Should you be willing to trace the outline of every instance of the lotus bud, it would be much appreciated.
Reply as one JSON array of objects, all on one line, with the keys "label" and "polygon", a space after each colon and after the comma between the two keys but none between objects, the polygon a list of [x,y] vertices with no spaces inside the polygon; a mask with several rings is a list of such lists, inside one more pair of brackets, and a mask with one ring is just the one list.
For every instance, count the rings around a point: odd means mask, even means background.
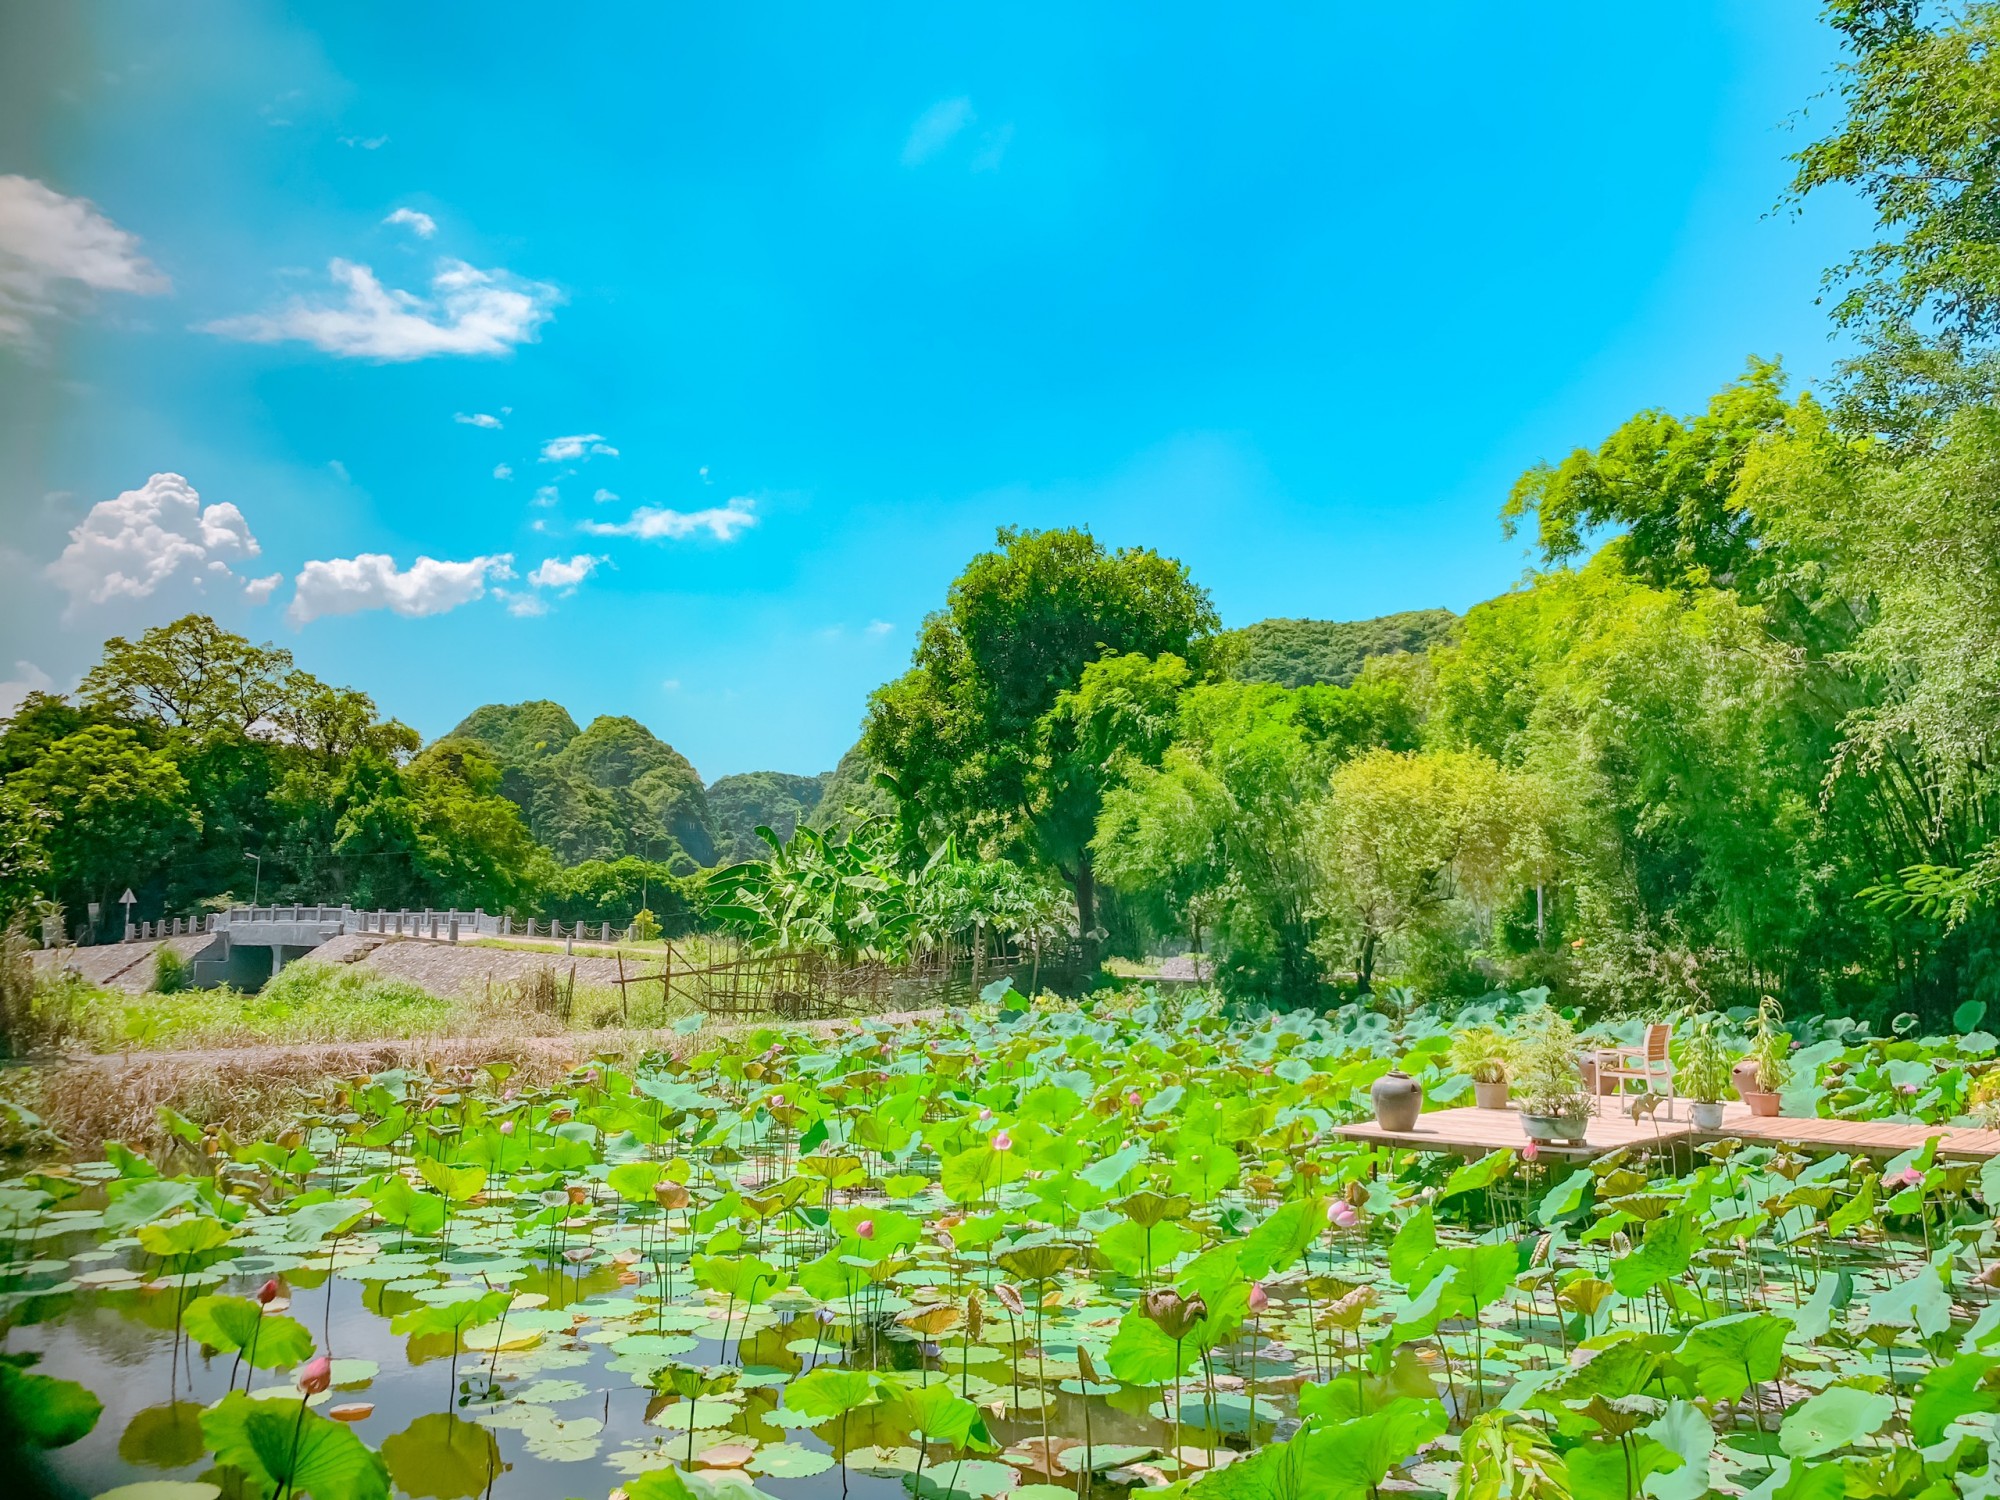
[{"label": "lotus bud", "polygon": [[1178,1343],[1208,1316],[1208,1310],[1204,1299],[1198,1295],[1185,1298],[1175,1291],[1162,1288],[1147,1292],[1141,1300],[1141,1309],[1168,1337]]},{"label": "lotus bud", "polygon": [[296,1372],[296,1383],[300,1391],[307,1397],[325,1392],[331,1386],[331,1361],[326,1355],[318,1355],[301,1365]]},{"label": "lotus bud", "polygon": [[1009,1131],[1004,1128],[994,1133],[991,1142],[991,1146],[995,1151],[1004,1152],[1011,1150],[1013,1145],[1013,1139]]},{"label": "lotus bud", "polygon": [[256,1299],[260,1305],[266,1307],[286,1294],[282,1280],[274,1277],[266,1281],[259,1289],[256,1295]]},{"label": "lotus bud", "polygon": [[1328,1217],[1331,1224],[1342,1229],[1354,1228],[1359,1222],[1361,1217],[1355,1207],[1344,1199],[1336,1199],[1329,1206]]},{"label": "lotus bud", "polygon": [[865,1219],[858,1222],[855,1227],[856,1236],[865,1241],[872,1241],[875,1235],[875,1227],[872,1219]]},{"label": "lotus bud", "polygon": [[979,1114],[978,1119],[979,1123],[983,1125],[991,1122],[993,1117],[993,1113],[990,1107],[982,1107]]},{"label": "lotus bud", "polygon": [[502,1137],[511,1137],[515,1131],[515,1122],[510,1119],[502,1122],[497,1129]]},{"label": "lotus bud", "polygon": [[1531,1138],[1521,1150],[1521,1156],[1523,1160],[1532,1163],[1538,1160],[1540,1155],[1539,1144]]},{"label": "lotus bud", "polygon": [[1126,1102],[1129,1107],[1136,1109],[1140,1107],[1143,1101],[1143,1096],[1138,1089],[1129,1090],[1126,1096]]},{"label": "lotus bud", "polygon": [[836,1314],[830,1307],[822,1306],[815,1311],[815,1319],[822,1326],[831,1326],[836,1320]]},{"label": "lotus bud", "polygon": [[1252,1283],[1248,1293],[1247,1306],[1253,1314],[1260,1315],[1268,1309],[1270,1301],[1267,1292],[1261,1280]]}]

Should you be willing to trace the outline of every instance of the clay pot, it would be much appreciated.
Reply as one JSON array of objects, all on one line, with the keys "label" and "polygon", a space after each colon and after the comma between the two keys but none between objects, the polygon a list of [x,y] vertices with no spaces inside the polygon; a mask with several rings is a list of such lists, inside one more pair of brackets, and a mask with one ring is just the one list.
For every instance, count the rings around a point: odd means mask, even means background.
[{"label": "clay pot", "polygon": [[1413,1129],[1421,1112],[1423,1096],[1422,1086],[1413,1077],[1400,1071],[1391,1071],[1375,1081],[1371,1088],[1371,1099],[1377,1124],[1386,1130],[1405,1132]]},{"label": "clay pot", "polygon": [[1731,1074],[1732,1084],[1739,1098],[1747,1100],[1750,1093],[1756,1091],[1756,1079],[1759,1065],[1752,1059],[1745,1059],[1738,1062],[1732,1067]]},{"label": "clay pot", "polygon": [[1501,1110],[1508,1106],[1510,1091],[1509,1079],[1502,1078],[1494,1081],[1473,1080],[1473,1090],[1477,1107],[1483,1110]]},{"label": "clay pot", "polygon": [[1748,1105],[1753,1116],[1769,1118],[1778,1116],[1780,1112],[1781,1096],[1774,1092],[1764,1092],[1753,1089],[1742,1094],[1743,1101]]}]

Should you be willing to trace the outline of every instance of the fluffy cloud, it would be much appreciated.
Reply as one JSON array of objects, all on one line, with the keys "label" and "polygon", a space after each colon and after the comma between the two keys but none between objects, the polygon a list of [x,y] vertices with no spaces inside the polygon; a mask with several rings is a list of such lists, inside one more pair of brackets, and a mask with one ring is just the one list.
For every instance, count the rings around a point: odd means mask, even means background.
[{"label": "fluffy cloud", "polygon": [[113,291],[152,296],[170,290],[169,282],[139,254],[139,238],[112,222],[86,199],[63,196],[39,181],[18,175],[0,175],[0,342],[30,344],[35,319],[57,313],[78,291]]},{"label": "fluffy cloud", "polygon": [[297,298],[277,310],[207,323],[203,330],[225,337],[264,344],[297,339],[332,354],[394,362],[444,355],[501,355],[536,337],[536,329],[549,318],[559,297],[554,287],[522,280],[503,270],[485,271],[448,257],[439,261],[428,298],[383,287],[369,267],[338,258],[329,263],[330,278],[344,294],[339,300]]},{"label": "fluffy cloud", "polygon": [[548,440],[541,449],[541,462],[569,462],[595,455],[619,457],[619,450],[606,444],[601,434],[592,433],[559,437]]},{"label": "fluffy cloud", "polygon": [[407,225],[419,238],[428,239],[434,236],[437,228],[435,221],[431,216],[418,210],[402,207],[394,211],[382,221],[384,225]]},{"label": "fluffy cloud", "polygon": [[606,488],[600,488],[593,493],[593,501],[600,504],[615,502],[620,498],[618,494]]},{"label": "fluffy cloud", "polygon": [[568,559],[548,558],[527,575],[526,581],[534,588],[570,592],[591,575],[605,559],[587,554],[578,554]]},{"label": "fluffy cloud", "polygon": [[500,480],[510,479],[513,474],[512,466],[503,462],[496,465],[492,472],[495,479]]},{"label": "fluffy cloud", "polygon": [[226,502],[203,506],[195,489],[179,474],[161,473],[151,476],[143,486],[97,503],[71,532],[68,546],[46,569],[47,576],[69,593],[71,614],[86,604],[103,604],[119,598],[144,599],[177,577],[190,580],[199,588],[215,581],[242,582],[229,568],[229,559],[256,557],[261,550],[239,508]]},{"label": "fluffy cloud", "polygon": [[500,430],[504,424],[500,418],[487,413],[476,413],[472,414],[454,413],[455,422],[488,430]]},{"label": "fluffy cloud", "polygon": [[391,555],[361,554],[352,558],[309,561],[296,577],[295,595],[286,617],[297,626],[322,617],[386,608],[408,618],[444,613],[485,596],[489,582],[513,578],[512,554],[476,557],[462,562],[419,556],[407,570],[398,570]]},{"label": "fluffy cloud", "polygon": [[904,144],[901,159],[906,168],[922,165],[943,151],[976,116],[969,97],[960,96],[939,101],[923,112],[914,123]]},{"label": "fluffy cloud", "polygon": [[656,507],[639,507],[625,523],[608,523],[585,520],[579,526],[586,533],[605,536],[627,536],[644,540],[685,538],[703,532],[722,542],[734,540],[741,532],[755,525],[754,501],[746,497],[730,499],[726,506],[686,512]]},{"label": "fluffy cloud", "polygon": [[0,682],[0,716],[12,715],[29,693],[38,691],[47,692],[54,686],[50,676],[28,660],[17,660],[14,664],[15,677]]},{"label": "fluffy cloud", "polygon": [[880,637],[891,633],[895,628],[893,623],[877,619],[870,622],[865,628],[865,633],[872,637]]}]

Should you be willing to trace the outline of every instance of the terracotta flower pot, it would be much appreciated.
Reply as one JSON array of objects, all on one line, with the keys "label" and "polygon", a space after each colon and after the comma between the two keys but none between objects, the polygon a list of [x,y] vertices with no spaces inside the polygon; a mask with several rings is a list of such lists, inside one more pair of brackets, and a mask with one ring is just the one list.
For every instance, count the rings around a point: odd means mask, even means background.
[{"label": "terracotta flower pot", "polygon": [[1781,1097],[1778,1093],[1758,1091],[1754,1089],[1742,1095],[1743,1100],[1749,1107],[1752,1115],[1758,1117],[1777,1117],[1780,1112]]},{"label": "terracotta flower pot", "polygon": [[1507,1108],[1510,1095],[1510,1083],[1505,1077],[1497,1080],[1488,1081],[1475,1079],[1473,1085],[1476,1107],[1485,1110],[1499,1110]]},{"label": "terracotta flower pot", "polygon": [[1732,1084],[1739,1098],[1747,1100],[1749,1093],[1756,1091],[1756,1080],[1758,1065],[1753,1059],[1745,1059],[1738,1062],[1732,1067],[1731,1076]]},{"label": "terracotta flower pot", "polygon": [[1405,1132],[1413,1129],[1421,1112],[1423,1097],[1422,1087],[1413,1077],[1400,1071],[1391,1071],[1375,1081],[1371,1088],[1371,1099],[1377,1124],[1386,1130]]}]

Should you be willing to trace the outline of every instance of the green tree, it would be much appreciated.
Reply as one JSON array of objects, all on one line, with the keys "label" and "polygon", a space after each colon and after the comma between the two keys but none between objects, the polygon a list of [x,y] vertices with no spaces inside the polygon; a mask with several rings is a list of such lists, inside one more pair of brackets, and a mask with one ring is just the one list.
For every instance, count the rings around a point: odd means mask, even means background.
[{"label": "green tree", "polygon": [[146,886],[179,842],[199,830],[199,814],[189,800],[188,785],[166,752],[146,747],[135,730],[95,724],[50,745],[33,764],[5,779],[5,824],[39,852],[39,863],[49,871],[54,893],[71,911],[81,911],[88,901],[100,902],[108,919],[118,911],[116,899],[127,884]]},{"label": "green tree", "polygon": [[102,660],[84,678],[80,692],[85,705],[113,716],[147,718],[169,729],[247,734],[282,702],[293,663],[290,653],[269,645],[260,646],[222,629],[207,616],[190,615],[144,632],[136,642],[115,637],[105,643]]},{"label": "green tree", "polygon": [[1985,0],[1960,7],[1933,7],[1916,0],[1832,0],[1825,15],[1847,45],[1839,89],[1847,110],[1837,129],[1796,153],[1792,202],[1836,185],[1857,191],[1874,208],[1880,237],[1828,273],[1828,287],[1842,290],[1833,312],[1841,322],[1889,326],[1929,323],[1979,339],[2000,333],[2000,155],[1994,148],[2000,125],[2000,72],[1993,59],[2000,37],[2000,7]]},{"label": "green tree", "polygon": [[1064,695],[1080,687],[1086,666],[1108,654],[1173,655],[1196,665],[1218,622],[1205,592],[1191,582],[1183,565],[1144,548],[1108,552],[1086,530],[1001,530],[998,549],[975,557],[950,589],[946,608],[926,620],[910,672],[872,695],[863,748],[896,782],[909,842],[924,848],[953,831],[1008,847],[1055,870],[1075,895],[1079,934],[1089,951],[1098,923],[1091,847],[1102,791],[1101,768],[1076,752],[1074,716],[1050,717]]}]

